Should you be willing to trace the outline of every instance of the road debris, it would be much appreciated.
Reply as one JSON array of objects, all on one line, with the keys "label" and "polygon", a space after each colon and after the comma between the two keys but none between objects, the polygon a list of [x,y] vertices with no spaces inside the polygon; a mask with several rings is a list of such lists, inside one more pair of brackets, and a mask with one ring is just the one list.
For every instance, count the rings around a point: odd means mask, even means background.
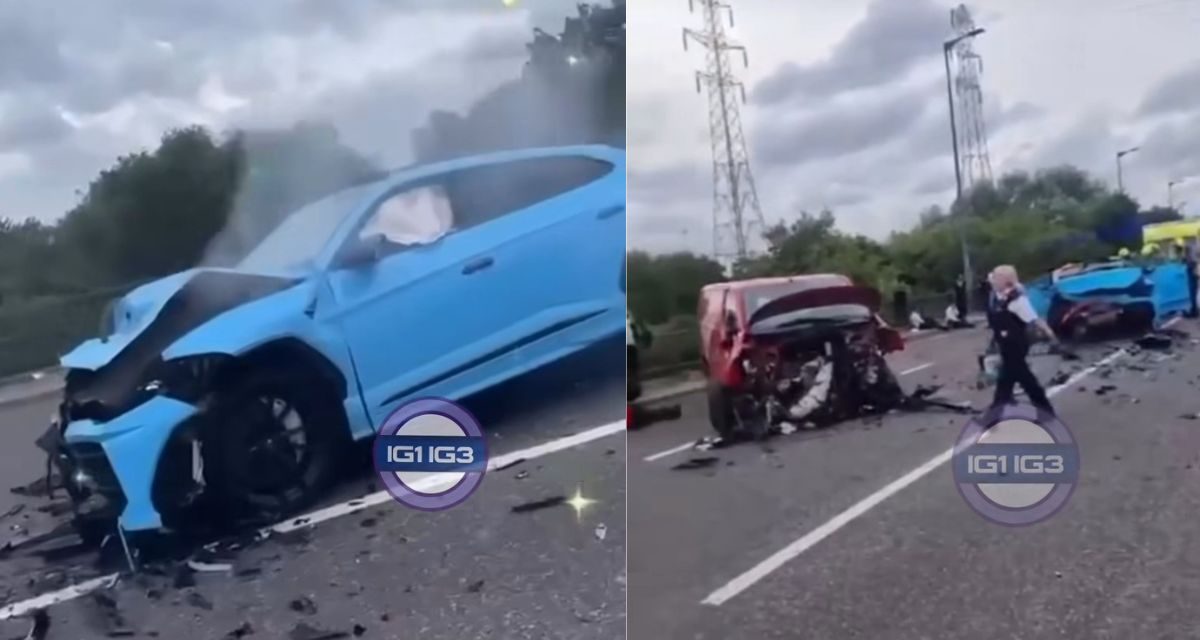
[{"label": "road debris", "polygon": [[520,458],[496,467],[495,471],[503,471],[521,464],[527,461],[525,458]]},{"label": "road debris", "polygon": [[350,637],[349,633],[342,631],[334,631],[313,627],[304,622],[298,622],[289,634],[289,640],[338,640]]},{"label": "road debris", "polygon": [[238,640],[255,634],[255,631],[252,625],[248,622],[244,622],[239,626],[224,636],[225,640]]},{"label": "road debris", "polygon": [[467,593],[477,593],[481,592],[485,584],[485,580],[481,579],[470,583],[466,588]]},{"label": "road debris", "polygon": [[596,539],[600,541],[604,541],[606,537],[607,533],[607,526],[603,523],[599,523],[594,530],[594,535]]},{"label": "road debris", "polygon": [[307,596],[302,596],[289,601],[289,607],[292,611],[308,615],[315,615],[318,611],[316,604]]},{"label": "road debris", "polygon": [[692,458],[684,462],[675,465],[670,469],[675,470],[690,470],[707,468],[714,466],[719,462],[720,458],[713,456],[705,457]]},{"label": "road debris", "polygon": [[528,470],[522,470],[514,475],[514,479],[518,480],[522,480],[528,478],[530,474],[529,474]]},{"label": "road debris", "polygon": [[30,629],[26,635],[19,638],[15,638],[12,640],[46,640],[50,625],[50,619],[48,614],[45,609],[38,609],[32,612],[32,624]]},{"label": "road debris", "polygon": [[511,512],[516,513],[526,513],[558,506],[565,503],[567,499],[566,496],[559,495],[545,499],[529,502],[511,507]]},{"label": "road debris", "polygon": [[186,597],[186,602],[191,606],[208,611],[212,611],[214,607],[212,602],[200,593],[197,591],[190,591]]}]

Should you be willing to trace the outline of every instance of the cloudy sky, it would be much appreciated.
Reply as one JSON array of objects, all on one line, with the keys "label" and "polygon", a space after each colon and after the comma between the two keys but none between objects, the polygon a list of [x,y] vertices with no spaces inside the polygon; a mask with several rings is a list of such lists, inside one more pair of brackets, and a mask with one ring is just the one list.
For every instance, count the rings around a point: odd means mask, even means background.
[{"label": "cloudy sky", "polygon": [[[764,215],[768,223],[827,206],[835,212],[840,228],[878,238],[913,223],[924,207],[953,201],[954,179],[940,42],[950,35],[949,10],[955,3],[938,0],[733,0],[736,21],[731,35],[749,48],[749,69],[735,56],[736,68],[747,89],[749,104],[743,107],[744,127]],[[1142,150],[1124,160],[1126,190],[1145,204],[1165,203],[1167,180],[1197,175],[1193,182],[1176,186],[1176,200],[1193,200],[1184,213],[1200,213],[1200,50],[1192,45],[1200,27],[1200,0],[980,0],[969,5],[979,26],[988,29],[975,43],[984,65],[985,112],[994,174],[1070,162],[1115,185],[1115,151],[1139,144]],[[687,0],[629,3],[629,60],[654,60],[629,68],[630,242],[635,248],[711,252],[711,164],[704,98],[694,93],[694,73],[704,62],[698,47],[684,53],[680,41],[681,26],[701,27],[699,14],[689,15]]]},{"label": "cloudy sky", "polygon": [[0,216],[54,220],[73,206],[91,179],[121,155],[154,146],[164,130],[200,123],[221,131],[233,126],[287,126],[299,119],[328,119],[338,126],[345,141],[385,163],[398,165],[411,159],[410,132],[432,108],[461,108],[500,83],[519,74],[534,24],[556,34],[576,4],[571,0],[518,0],[512,9],[499,0],[113,0],[99,3],[91,0],[0,0]]}]

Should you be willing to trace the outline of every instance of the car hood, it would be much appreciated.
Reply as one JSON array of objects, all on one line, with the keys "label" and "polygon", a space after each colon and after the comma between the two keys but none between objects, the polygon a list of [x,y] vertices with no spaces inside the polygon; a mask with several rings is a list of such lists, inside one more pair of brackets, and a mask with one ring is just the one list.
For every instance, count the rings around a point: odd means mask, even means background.
[{"label": "car hood", "polygon": [[837,305],[854,304],[866,306],[873,314],[878,312],[882,301],[881,294],[873,288],[857,286],[837,286],[812,289],[782,296],[764,305],[750,316],[748,324],[753,325],[767,318],[804,309]]},{"label": "car hood", "polygon": [[59,359],[62,366],[74,369],[98,370],[121,356],[136,368],[157,358],[170,345],[191,331],[227,311],[301,283],[305,279],[297,275],[253,273],[231,269],[189,269],[140,286],[115,301],[110,311],[112,332],[108,335],[86,341]]},{"label": "car hood", "polygon": [[1130,289],[1147,283],[1146,276],[1141,266],[1099,270],[1070,275],[1060,278],[1056,285],[1058,292],[1063,295],[1070,298],[1110,293],[1124,293]]}]

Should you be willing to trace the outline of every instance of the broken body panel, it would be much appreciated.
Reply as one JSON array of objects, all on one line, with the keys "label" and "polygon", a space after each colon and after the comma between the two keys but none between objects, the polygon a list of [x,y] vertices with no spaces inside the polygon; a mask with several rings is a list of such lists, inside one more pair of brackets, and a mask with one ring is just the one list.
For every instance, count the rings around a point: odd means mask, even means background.
[{"label": "broken body panel", "polygon": [[[501,152],[400,171],[379,182],[341,192],[301,210],[323,206],[340,219],[317,253],[300,263],[268,273],[250,269],[192,269],[136,288],[113,305],[109,336],[86,341],[60,359],[68,374],[63,403],[45,444],[77,503],[100,493],[125,531],[163,528],[166,505],[203,488],[203,460],[191,428],[206,419],[229,374],[282,358],[274,366],[304,370],[342,400],[338,409],[350,439],[368,439],[391,411],[412,397],[431,395],[459,399],[564,357],[621,331],[625,319],[624,282],[615,277],[624,264],[624,154],[614,148],[591,146]],[[344,259],[364,223],[382,203],[411,186],[461,171],[538,159],[595,161],[609,168],[590,182],[495,218],[354,264]],[[167,481],[198,486],[164,490]],[[611,267],[614,278],[593,275]]]},{"label": "broken body panel", "polygon": [[874,289],[856,286],[845,276],[828,274],[711,285],[703,290],[701,304],[701,332],[710,393],[720,395],[710,410],[728,415],[714,418],[714,426],[729,417],[741,427],[760,433],[786,422],[826,424],[902,403],[904,396],[883,355],[904,348],[902,337],[879,318],[880,294]]}]

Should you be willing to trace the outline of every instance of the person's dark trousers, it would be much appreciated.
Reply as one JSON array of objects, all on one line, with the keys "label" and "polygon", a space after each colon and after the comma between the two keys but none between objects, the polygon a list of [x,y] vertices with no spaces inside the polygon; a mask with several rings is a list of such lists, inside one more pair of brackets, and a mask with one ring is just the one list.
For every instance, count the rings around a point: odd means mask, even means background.
[{"label": "person's dark trousers", "polygon": [[1001,368],[997,379],[995,393],[992,406],[997,407],[1012,403],[1014,399],[1014,389],[1016,385],[1020,385],[1034,406],[1053,414],[1054,410],[1045,391],[1030,368],[1026,359],[1026,353],[1007,353],[1001,352]]}]

